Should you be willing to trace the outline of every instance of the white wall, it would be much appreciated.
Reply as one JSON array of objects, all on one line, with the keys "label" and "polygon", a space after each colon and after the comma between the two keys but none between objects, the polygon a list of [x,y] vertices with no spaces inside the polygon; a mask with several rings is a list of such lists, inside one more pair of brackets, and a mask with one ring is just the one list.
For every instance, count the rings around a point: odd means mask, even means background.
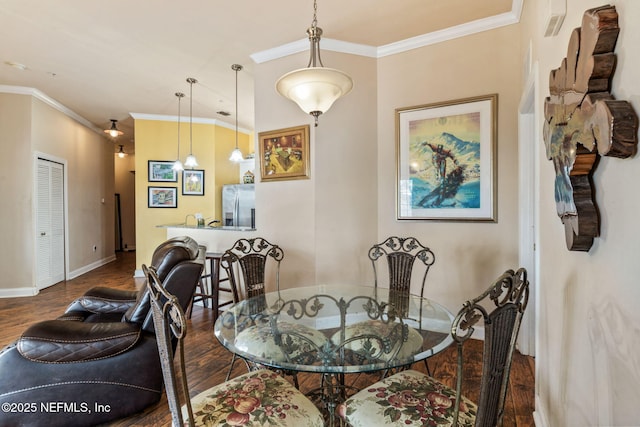
[{"label": "white wall", "polygon": [[[637,213],[640,208],[640,197],[633,184],[640,176],[640,159],[636,156],[628,159],[602,158],[594,174],[594,185],[601,218],[601,235],[588,253],[571,252],[566,249],[563,226],[556,214],[553,185],[554,171],[552,163],[546,160],[543,141],[539,141],[540,164],[540,289],[539,346],[536,359],[537,419],[542,426],[627,426],[640,424],[640,313],[637,308],[640,294],[635,267],[640,249]],[[567,15],[560,33],[556,37],[543,38],[543,24],[548,0],[526,1],[522,24],[523,46],[532,42],[534,61],[538,61],[540,73],[539,90],[540,100],[549,95],[548,73],[559,66],[566,53],[571,30],[581,25],[584,11],[607,3],[596,0],[567,0]],[[640,2],[633,0],[610,1],[617,9],[621,29],[616,48],[618,62],[613,80],[612,93],[618,99],[630,101],[637,113],[640,109],[639,51],[640,31],[637,22],[640,15]],[[543,111],[541,105],[538,111],[542,130]]]}]

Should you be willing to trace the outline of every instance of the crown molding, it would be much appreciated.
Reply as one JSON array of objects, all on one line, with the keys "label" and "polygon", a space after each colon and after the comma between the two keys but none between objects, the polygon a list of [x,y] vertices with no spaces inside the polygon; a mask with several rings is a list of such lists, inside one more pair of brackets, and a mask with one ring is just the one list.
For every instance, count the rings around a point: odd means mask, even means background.
[{"label": "crown molding", "polygon": [[[294,42],[289,43],[273,48],[259,52],[250,55],[251,59],[256,63],[261,63],[266,62],[309,50],[309,39],[301,39]],[[325,50],[377,58],[377,48],[372,46],[365,45],[347,42],[328,38],[322,38],[322,49]]]},{"label": "crown molding", "polygon": [[[165,121],[170,122],[178,122],[178,115],[164,115],[130,112],[129,115],[135,120]],[[235,131],[235,126],[221,120],[209,118],[192,117],[192,123],[213,125],[226,128]],[[238,126],[238,131],[242,133],[249,134],[254,132]],[[180,116],[180,122],[184,124],[189,122],[189,117]]]},{"label": "crown molding", "polygon": [[513,11],[488,18],[478,20],[456,26],[407,39],[397,42],[378,47],[378,57],[382,57],[404,52],[414,49],[447,41],[490,30],[517,23],[520,20],[514,16]]},{"label": "crown molding", "polygon": [[20,86],[0,85],[0,93],[6,93],[32,96],[76,121],[82,125],[101,135],[103,134],[103,130],[57,101],[37,89],[29,87]]},{"label": "crown molding", "polygon": [[[379,58],[400,53],[438,43],[518,23],[521,17],[523,0],[512,0],[512,11],[441,30],[440,30],[377,47],[331,39],[322,39],[322,49],[332,51],[367,57]],[[308,39],[302,39],[270,49],[249,55],[255,63],[261,63],[306,51],[309,47]]]}]

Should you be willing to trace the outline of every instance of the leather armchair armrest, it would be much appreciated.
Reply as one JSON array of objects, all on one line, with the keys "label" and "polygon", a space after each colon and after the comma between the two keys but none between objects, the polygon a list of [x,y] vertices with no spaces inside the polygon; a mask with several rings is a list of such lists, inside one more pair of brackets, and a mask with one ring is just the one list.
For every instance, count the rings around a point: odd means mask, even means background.
[{"label": "leather armchair armrest", "polygon": [[135,305],[138,292],[104,287],[95,287],[86,292],[83,296],[79,297],[68,306],[65,314],[75,312],[75,313],[84,312],[107,314],[119,313],[123,314],[131,307]]},{"label": "leather armchair armrest", "polygon": [[62,320],[51,320],[38,323],[28,328],[18,340],[16,345],[19,352],[23,357],[33,361],[47,363],[71,363],[108,358],[124,352],[131,348],[139,340],[141,333],[141,326],[124,322],[110,323],[94,323],[70,322]]}]

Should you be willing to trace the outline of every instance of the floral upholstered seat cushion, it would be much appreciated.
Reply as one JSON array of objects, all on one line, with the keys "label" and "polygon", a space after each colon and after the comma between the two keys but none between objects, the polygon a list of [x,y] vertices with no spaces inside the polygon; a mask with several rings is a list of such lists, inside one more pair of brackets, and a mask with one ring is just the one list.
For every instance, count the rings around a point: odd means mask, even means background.
[{"label": "floral upholstered seat cushion", "polygon": [[[345,341],[357,338],[346,344],[345,348],[358,352],[364,351],[366,346],[370,346],[365,350],[380,355],[379,359],[388,362],[390,358],[394,357],[399,360],[404,360],[410,358],[421,350],[423,342],[423,337],[415,328],[408,327],[408,333],[407,340],[396,343],[393,348],[386,351],[380,351],[379,346],[379,342],[375,339],[369,340],[363,337],[372,336],[381,337],[389,337],[393,327],[400,325],[396,323],[386,323],[379,320],[367,320],[345,327]],[[331,337],[332,342],[336,345],[340,345],[340,330]],[[400,344],[401,346],[398,352],[395,351]],[[359,337],[364,339],[356,339]]]},{"label": "floral upholstered seat cushion", "polygon": [[322,332],[307,326],[288,322],[278,322],[277,328],[283,335],[284,344],[279,346],[275,342],[272,329],[269,325],[260,325],[248,327],[237,335],[234,342],[235,346],[238,350],[247,352],[256,356],[275,361],[290,361],[295,362],[297,358],[306,352],[312,352],[322,347],[327,340],[327,338]]},{"label": "floral upholstered seat cushion", "polygon": [[[298,427],[320,427],[324,425],[322,416],[314,404],[284,378],[274,372],[262,369],[242,375],[205,391],[191,399],[194,416],[194,425],[199,426],[262,426],[283,427],[287,426]],[[183,406],[183,414],[186,419],[186,407]]]},{"label": "floral upholstered seat cushion", "polygon": [[[455,390],[420,372],[413,370],[407,370],[388,377],[355,394],[338,407],[338,414],[351,425],[355,427],[388,426],[450,426],[454,424]],[[458,426],[473,427],[477,412],[477,405],[462,396],[458,420]]]}]

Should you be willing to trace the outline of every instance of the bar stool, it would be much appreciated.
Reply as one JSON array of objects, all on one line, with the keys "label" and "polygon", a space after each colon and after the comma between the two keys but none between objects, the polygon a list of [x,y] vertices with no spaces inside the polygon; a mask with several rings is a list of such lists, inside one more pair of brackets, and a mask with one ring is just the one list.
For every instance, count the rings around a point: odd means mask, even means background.
[{"label": "bar stool", "polygon": [[[205,307],[208,307],[208,300],[211,300],[211,307],[213,310],[213,322],[215,323],[218,317],[221,307],[237,302],[239,298],[237,293],[228,277],[220,277],[221,270],[220,266],[223,253],[219,252],[206,252],[205,258],[209,263],[209,272],[205,270],[205,274],[203,274],[194,294],[191,304],[188,311],[188,318],[191,318],[193,306],[196,302],[201,301]],[[232,299],[221,303],[219,297],[221,292],[227,292],[231,294]],[[219,283],[227,282],[230,284],[226,287],[221,287]]]}]

